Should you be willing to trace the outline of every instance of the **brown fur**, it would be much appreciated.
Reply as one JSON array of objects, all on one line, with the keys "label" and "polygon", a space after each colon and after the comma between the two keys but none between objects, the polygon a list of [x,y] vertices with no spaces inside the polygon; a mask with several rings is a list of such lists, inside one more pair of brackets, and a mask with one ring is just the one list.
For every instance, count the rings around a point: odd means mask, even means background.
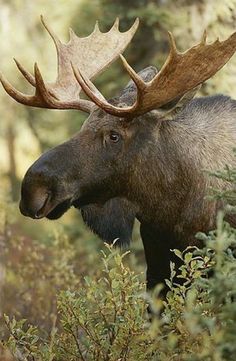
[{"label": "brown fur", "polygon": [[[99,109],[95,109],[83,126],[80,132],[67,142],[42,155],[27,172],[22,185],[22,198],[20,207],[23,214],[36,218],[45,216],[51,219],[59,218],[71,205],[81,209],[85,222],[100,236],[111,242],[115,237],[126,243],[131,236],[135,216],[141,222],[141,235],[143,240],[148,269],[147,273],[148,287],[153,287],[156,283],[161,282],[169,275],[169,264],[171,257],[170,248],[184,248],[189,245],[199,244],[194,235],[199,231],[207,232],[216,226],[216,217],[218,209],[222,207],[221,203],[206,198],[210,187],[225,189],[230,185],[208,174],[205,170],[212,171],[223,169],[225,165],[236,166],[232,150],[236,143],[236,101],[224,96],[215,96],[192,100],[179,111],[172,120],[157,116],[155,111],[131,120],[111,116]],[[114,104],[131,104],[136,95],[134,86],[131,82],[120,96],[110,101]],[[140,75],[146,80],[155,75],[156,68],[147,68]],[[120,138],[116,143],[111,138],[112,134],[118,134]],[[230,217],[229,222],[235,226],[235,217]]]}]

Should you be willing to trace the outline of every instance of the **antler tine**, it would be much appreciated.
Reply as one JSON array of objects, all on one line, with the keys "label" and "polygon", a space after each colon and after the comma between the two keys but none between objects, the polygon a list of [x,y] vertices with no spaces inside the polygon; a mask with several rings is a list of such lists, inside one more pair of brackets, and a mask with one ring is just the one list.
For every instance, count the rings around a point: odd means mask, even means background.
[{"label": "antler tine", "polygon": [[36,96],[28,95],[27,95],[19,91],[14,87],[11,84],[3,75],[4,74],[0,73],[0,80],[5,90],[13,99],[22,104],[27,105],[33,106],[34,104],[32,103],[35,103],[35,106],[41,107],[40,104],[35,97]]},{"label": "antler tine", "polygon": [[[35,62],[35,79],[30,73],[30,75],[34,80],[34,85],[36,89],[35,94],[36,95],[28,95],[23,93],[19,91],[8,82],[6,78],[0,73],[0,80],[4,88],[9,95],[18,102],[22,104],[32,106],[44,108],[53,108],[53,99],[49,93],[45,85],[37,64]],[[25,69],[22,67],[24,72]]]},{"label": "antler tine", "polygon": [[110,30],[111,31],[115,31],[119,30],[119,19],[118,16],[115,20],[114,24],[113,25]]},{"label": "antler tine", "polygon": [[[36,81],[34,76],[29,72],[14,58],[14,60],[19,70],[25,78],[32,86],[36,87]],[[53,91],[54,90],[49,89],[47,90],[49,95],[50,96],[54,97],[54,98],[59,100],[58,98]]]},{"label": "antler tine", "polygon": [[[87,96],[99,107],[108,113],[115,116],[125,116],[125,114],[128,118],[130,114],[130,108],[118,108],[107,102],[107,101],[99,91],[91,82],[90,80],[84,78],[84,77],[78,69],[76,69],[72,64],[74,74],[76,79]],[[124,111],[127,110],[127,112]]]},{"label": "antler tine", "polygon": [[72,41],[72,40],[77,38],[77,36],[71,27],[70,29],[69,27],[69,31],[70,41]]},{"label": "antler tine", "polygon": [[142,79],[134,70],[128,63],[124,57],[124,56],[120,54],[120,58],[124,67],[136,85],[138,90],[141,91],[142,91],[146,88],[146,84]]},{"label": "antler tine", "polygon": [[83,76],[79,69],[75,69],[77,68],[72,63],[71,65],[76,79],[79,83],[82,88],[88,96],[92,99],[93,95],[95,94],[97,98],[98,98],[102,101],[106,101],[106,100],[103,96],[89,79],[84,75]]},{"label": "antler tine", "polygon": [[206,44],[207,34],[206,28],[203,33],[202,38],[200,44],[205,45]]},{"label": "antler tine", "polygon": [[32,74],[25,69],[17,60],[18,59],[13,58],[13,59],[15,62],[17,67],[22,74],[25,78],[31,85],[35,87],[36,85],[35,79]]},{"label": "antler tine", "polygon": [[98,90],[95,86],[84,73],[83,75],[79,69],[76,69],[75,65],[71,62],[71,66],[75,77],[78,82],[80,85],[81,87],[81,82],[87,86],[92,91],[98,95],[101,99],[105,100],[105,98],[103,96]]},{"label": "antler tine", "polygon": [[[36,93],[37,95],[38,93],[45,103],[51,107],[55,107],[55,103],[54,103],[52,98],[47,88],[46,84],[45,84],[37,63],[35,63],[34,67],[36,86]],[[59,100],[58,97],[57,100]]]},{"label": "antler tine", "polygon": [[176,56],[174,55],[178,54],[178,52],[175,41],[174,37],[172,33],[168,31],[169,40],[170,50],[170,55],[172,56]]},{"label": "antler tine", "polygon": [[99,28],[99,22],[97,21],[96,20],[94,28],[93,33],[101,33],[100,29]]},{"label": "antler tine", "polygon": [[55,45],[57,49],[58,47],[61,43],[60,39],[57,36],[54,32],[45,21],[43,15],[40,15],[40,18],[41,22],[46,30],[49,34],[53,40],[55,44]]}]

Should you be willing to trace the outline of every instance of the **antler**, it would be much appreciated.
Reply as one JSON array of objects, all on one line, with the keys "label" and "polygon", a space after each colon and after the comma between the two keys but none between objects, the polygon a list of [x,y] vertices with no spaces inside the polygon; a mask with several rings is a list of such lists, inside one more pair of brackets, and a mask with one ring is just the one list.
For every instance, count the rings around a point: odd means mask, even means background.
[{"label": "antler", "polygon": [[112,63],[125,49],[134,35],[137,29],[139,21],[137,19],[129,30],[123,33],[119,32],[119,21],[118,17],[109,32],[103,33],[99,31],[98,23],[96,23],[94,30],[87,38],[79,38],[70,28],[70,39],[67,44],[63,44],[45,22],[41,15],[41,21],[53,40],[56,47],[58,60],[58,75],[55,83],[45,83],[38,67],[37,63],[35,63],[34,72],[34,76],[25,69],[19,62],[15,60],[17,67],[29,83],[35,87],[35,95],[26,95],[17,90],[0,74],[0,81],[8,94],[17,101],[23,104],[36,107],[56,109],[78,109],[89,113],[94,105],[91,101],[80,99],[79,95],[81,88],[74,75],[71,65],[72,62],[75,70],[80,69],[87,79],[93,78]]},{"label": "antler", "polygon": [[131,117],[143,114],[154,109],[157,109],[188,92],[189,90],[193,89],[214,75],[220,69],[224,66],[236,51],[236,32],[231,35],[227,40],[221,42],[217,39],[213,44],[206,44],[206,32],[204,32],[201,42],[183,53],[178,52],[173,35],[169,32],[170,50],[167,60],[159,73],[149,82],[145,83],[134,70],[130,66],[121,54],[120,57],[126,70],[136,85],[137,87],[137,97],[136,101],[132,106],[121,108],[113,105],[107,102],[98,90],[94,91],[94,86],[85,74],[84,74],[73,65],[73,69],[75,76],[82,88],[89,98],[108,113],[116,116]]}]

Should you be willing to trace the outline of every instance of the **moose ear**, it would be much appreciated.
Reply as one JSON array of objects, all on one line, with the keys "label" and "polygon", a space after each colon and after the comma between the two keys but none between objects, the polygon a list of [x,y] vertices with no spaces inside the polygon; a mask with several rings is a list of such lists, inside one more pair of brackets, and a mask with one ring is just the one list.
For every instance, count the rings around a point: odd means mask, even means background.
[{"label": "moose ear", "polygon": [[164,120],[171,120],[175,118],[177,114],[181,112],[194,97],[201,87],[201,84],[196,87],[192,89],[187,92],[182,96],[174,100],[155,110],[150,111],[151,114],[158,117],[160,120],[160,118]]},{"label": "moose ear", "polygon": [[132,233],[135,217],[136,212],[133,205],[124,198],[113,198],[108,201],[102,206],[95,204],[88,205],[81,208],[82,217],[84,221],[94,233],[98,235],[102,239],[107,242],[111,244],[116,238],[117,240],[116,245],[123,247],[124,246],[128,246],[130,242],[132,237]]},{"label": "moose ear", "polygon": [[[158,69],[154,66],[149,66],[145,68],[138,72],[138,76],[145,82],[149,82],[150,81],[157,75],[158,71]],[[130,91],[134,90],[137,94],[137,88],[133,80],[130,80],[127,85],[124,89],[123,92]]]}]

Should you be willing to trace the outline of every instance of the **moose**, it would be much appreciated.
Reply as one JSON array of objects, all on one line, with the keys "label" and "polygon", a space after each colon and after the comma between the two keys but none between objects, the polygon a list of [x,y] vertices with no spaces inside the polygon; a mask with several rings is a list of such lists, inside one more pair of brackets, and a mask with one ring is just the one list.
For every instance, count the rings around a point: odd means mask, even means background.
[{"label": "moose", "polygon": [[[45,83],[36,62],[33,75],[15,60],[17,67],[25,78],[35,89],[34,95],[28,95],[16,90],[1,73],[1,82],[7,93],[18,102],[28,106],[52,109],[72,109],[87,112],[89,116],[78,133],[69,140],[44,153],[27,171],[22,183],[20,209],[23,215],[36,219],[46,217],[50,220],[60,218],[72,205],[80,210],[84,221],[99,237],[108,242],[118,238],[120,246],[130,242],[135,217],[140,223],[140,229],[147,265],[147,288],[151,289],[169,277],[169,265],[173,255],[171,248],[183,249],[190,245],[202,246],[195,236],[198,231],[207,232],[215,228],[217,211],[224,206],[221,200],[209,200],[207,196],[210,186],[223,191],[231,186],[228,182],[212,177],[206,172],[221,169],[226,165],[235,166],[236,161],[232,151],[236,144],[236,101],[227,96],[219,95],[194,98],[200,86],[226,64],[236,51],[236,32],[227,39],[208,44],[204,33],[200,42],[185,52],[178,52],[173,35],[169,33],[170,52],[160,72],[152,65],[137,74],[121,54],[130,42],[138,27],[138,18],[127,32],[120,32],[118,18],[108,32],[102,33],[96,23],[94,30],[88,37],[80,38],[71,30],[69,43],[62,43],[42,17],[43,24],[55,44],[58,58],[58,75],[55,83]],[[107,101],[94,85],[91,80],[119,57],[131,79],[119,95]],[[229,215],[227,221],[236,226],[236,219]],[[87,98],[79,97],[82,90]]]}]

